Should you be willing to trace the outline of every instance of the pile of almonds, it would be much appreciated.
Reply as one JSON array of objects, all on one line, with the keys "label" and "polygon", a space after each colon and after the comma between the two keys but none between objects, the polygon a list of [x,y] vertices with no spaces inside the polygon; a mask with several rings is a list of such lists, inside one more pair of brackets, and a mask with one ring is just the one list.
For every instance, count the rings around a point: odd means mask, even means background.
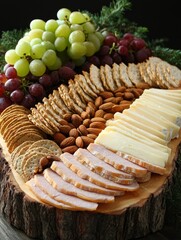
[{"label": "pile of almonds", "polygon": [[101,92],[93,102],[88,102],[85,110],[80,115],[75,113],[74,114],[70,113],[65,114],[63,119],[60,120],[61,127],[59,132],[56,132],[53,136],[53,140],[62,148],[62,152],[66,152],[73,153],[79,148],[85,148],[91,143],[95,140],[98,135],[106,126],[106,121],[113,118],[115,112],[121,112],[125,109],[129,108],[132,102],[142,94],[144,90],[143,88],[127,88],[124,86],[122,86],[113,92],[111,91],[105,91]]}]

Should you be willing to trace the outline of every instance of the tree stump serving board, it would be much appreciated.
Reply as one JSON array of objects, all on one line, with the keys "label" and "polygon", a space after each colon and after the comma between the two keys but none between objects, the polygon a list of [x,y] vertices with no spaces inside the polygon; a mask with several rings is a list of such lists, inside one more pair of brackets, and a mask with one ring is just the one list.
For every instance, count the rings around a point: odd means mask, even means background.
[{"label": "tree stump serving board", "polygon": [[1,152],[0,163],[0,211],[11,225],[22,231],[29,237],[44,240],[101,240],[130,239],[142,237],[148,234],[159,230],[163,227],[166,208],[166,193],[171,188],[172,176],[179,153],[181,138],[181,133],[178,138],[173,140],[169,143],[169,147],[171,147],[172,151],[167,167],[167,171],[165,175],[152,174],[151,178],[148,182],[140,183],[140,188],[136,191],[127,193],[123,196],[117,197],[113,203],[105,204],[100,204],[97,210],[93,212],[83,211],[71,211],[50,206],[39,201],[29,190],[21,178],[10,166],[10,155],[7,150],[3,138],[0,137]]}]

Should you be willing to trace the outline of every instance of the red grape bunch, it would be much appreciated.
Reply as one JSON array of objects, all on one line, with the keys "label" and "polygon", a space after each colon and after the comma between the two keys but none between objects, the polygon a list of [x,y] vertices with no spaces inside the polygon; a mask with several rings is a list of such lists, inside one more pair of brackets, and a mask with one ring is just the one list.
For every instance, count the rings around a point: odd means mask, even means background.
[{"label": "red grape bunch", "polygon": [[125,33],[122,38],[120,38],[116,37],[116,35],[112,33],[108,33],[105,37],[103,42],[98,52],[97,52],[92,56],[88,57],[83,67],[87,70],[89,69],[90,64],[94,64],[97,66],[103,65],[107,64],[111,66],[114,62],[118,64],[122,62],[126,64],[130,63],[134,63],[136,64],[144,61],[149,58],[152,54],[151,50],[148,46],[144,39],[136,37],[134,34],[130,33]]}]

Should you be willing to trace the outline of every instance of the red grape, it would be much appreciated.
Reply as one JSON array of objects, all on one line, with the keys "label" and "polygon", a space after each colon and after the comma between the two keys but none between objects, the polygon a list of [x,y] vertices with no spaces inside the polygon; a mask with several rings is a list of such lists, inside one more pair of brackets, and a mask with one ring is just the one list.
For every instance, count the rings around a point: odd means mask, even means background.
[{"label": "red grape", "polygon": [[51,76],[48,74],[43,74],[39,79],[39,83],[42,85],[46,88],[53,86],[52,85]]},{"label": "red grape", "polygon": [[9,97],[5,96],[1,96],[3,97],[0,97],[0,113],[9,106],[12,105],[12,102]]},{"label": "red grape", "polygon": [[39,83],[34,83],[30,85],[28,89],[30,94],[35,97],[40,97],[44,95],[44,90],[43,86]]},{"label": "red grape", "polygon": [[31,96],[33,95],[27,94],[26,94],[21,103],[21,105],[29,109],[32,107],[34,107],[36,103],[36,101],[35,97]]},{"label": "red grape", "polygon": [[73,69],[67,66],[63,66],[61,67],[60,67],[58,71],[60,79],[66,80],[66,81],[70,79],[73,79],[76,73]]},{"label": "red grape", "polygon": [[106,64],[110,66],[112,66],[113,62],[113,60],[111,56],[110,55],[106,55],[102,57],[101,60],[101,65],[105,66],[104,65]]},{"label": "red grape", "polygon": [[0,83],[0,97],[4,95],[5,89],[4,88],[4,84],[2,83]]},{"label": "red grape", "polygon": [[53,86],[58,86],[61,82],[59,75],[59,74],[58,70],[55,70],[50,73],[51,79]]},{"label": "red grape", "polygon": [[10,78],[16,78],[17,77],[17,73],[16,69],[12,66],[11,66],[7,68],[5,72],[5,76],[9,79]]},{"label": "red grape", "polygon": [[122,61],[121,55],[117,52],[113,52],[115,53],[111,54],[112,58],[115,63],[120,64]]},{"label": "red grape", "polygon": [[110,46],[106,45],[102,45],[99,50],[98,53],[99,56],[103,56],[109,54],[110,50]]},{"label": "red grape", "polygon": [[129,33],[125,33],[123,36],[123,39],[128,40],[128,42],[132,41],[134,37],[134,34],[127,32]]},{"label": "red grape", "polygon": [[117,44],[118,39],[117,38],[115,35],[109,35],[111,34],[108,35],[104,38],[103,45],[107,45],[111,47],[112,47],[113,43]]},{"label": "red grape", "polygon": [[120,41],[119,39],[118,46],[123,46],[128,47],[129,45],[129,41],[126,39],[121,39]]},{"label": "red grape", "polygon": [[0,83],[5,83],[7,79],[4,73],[1,73],[0,76]]},{"label": "red grape", "polygon": [[133,50],[137,51],[145,47],[146,47],[146,43],[143,39],[139,38],[135,38],[131,41],[130,45],[132,49]]},{"label": "red grape", "polygon": [[21,102],[23,99],[25,95],[23,91],[21,89],[18,89],[14,90],[12,93],[11,91],[10,98],[11,99],[13,103],[17,103],[17,104]]},{"label": "red grape", "polygon": [[100,60],[98,56],[94,55],[88,58],[87,59],[88,62],[93,64],[98,67],[99,67],[101,63],[100,64]]},{"label": "red grape", "polygon": [[152,54],[150,50],[151,49],[145,48],[140,49],[139,51],[135,52],[134,56],[135,54],[135,59],[137,63],[143,62],[151,56]]},{"label": "red grape", "polygon": [[11,78],[7,80],[4,85],[5,90],[11,92],[19,88],[21,84],[21,82],[19,78]]},{"label": "red grape", "polygon": [[128,56],[129,51],[127,47],[123,45],[120,45],[118,48],[118,53],[122,56]]}]

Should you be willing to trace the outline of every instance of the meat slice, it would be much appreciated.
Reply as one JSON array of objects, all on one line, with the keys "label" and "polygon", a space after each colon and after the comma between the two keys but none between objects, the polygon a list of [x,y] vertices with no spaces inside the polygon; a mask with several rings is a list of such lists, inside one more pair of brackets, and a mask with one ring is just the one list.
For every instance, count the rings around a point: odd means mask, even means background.
[{"label": "meat slice", "polygon": [[98,204],[96,203],[83,200],[77,197],[72,196],[62,193],[58,191],[47,181],[43,175],[44,174],[36,174],[34,177],[35,183],[39,188],[53,199],[59,202],[70,206],[76,209],[76,210],[80,210],[95,211],[98,206]]},{"label": "meat slice", "polygon": [[76,187],[74,185],[63,180],[61,176],[60,176],[55,172],[49,168],[48,168],[44,170],[43,174],[46,179],[56,190],[65,194],[66,194],[78,197],[85,200],[98,203],[109,203],[114,201],[115,200],[114,196],[110,196],[92,192],[86,191]]},{"label": "meat slice", "polygon": [[53,161],[52,166],[51,164],[51,169],[61,176],[63,180],[72,184],[76,187],[84,190],[97,193],[104,194],[111,196],[119,196],[124,194],[124,191],[121,192],[121,191],[110,190],[99,186],[95,184],[83,179],[70,169],[62,162],[58,161]]},{"label": "meat slice", "polygon": [[88,147],[87,148],[89,151],[97,157],[103,160],[113,166],[117,169],[123,171],[133,174],[136,177],[142,177],[146,175],[147,173],[147,169],[138,165],[127,160],[115,153],[109,150],[103,146],[99,144],[94,143],[90,143]]},{"label": "meat slice", "polygon": [[122,171],[118,170],[109,164],[102,160],[98,158],[89,151],[86,149],[80,148],[73,154],[77,157],[78,161],[85,165],[87,167],[92,171],[114,182],[116,182],[122,184],[132,184],[135,180],[133,176],[133,175],[126,173]]},{"label": "meat slice", "polygon": [[138,189],[139,188],[139,184],[136,182],[132,183],[134,184],[126,185],[118,184],[103,177],[93,172],[89,169],[83,165],[78,161],[76,156],[67,152],[60,154],[60,158],[64,164],[77,174],[79,176],[84,179],[96,184],[96,185],[101,186],[105,188],[110,189],[122,191],[134,191]]},{"label": "meat slice", "polygon": [[54,207],[72,210],[72,207],[69,205],[64,204],[60,202],[59,202],[52,198],[38,187],[35,183],[35,179],[33,178],[31,179],[30,180],[26,182],[26,184],[34,194],[40,201],[41,202],[42,202],[51,206],[55,206]]}]

